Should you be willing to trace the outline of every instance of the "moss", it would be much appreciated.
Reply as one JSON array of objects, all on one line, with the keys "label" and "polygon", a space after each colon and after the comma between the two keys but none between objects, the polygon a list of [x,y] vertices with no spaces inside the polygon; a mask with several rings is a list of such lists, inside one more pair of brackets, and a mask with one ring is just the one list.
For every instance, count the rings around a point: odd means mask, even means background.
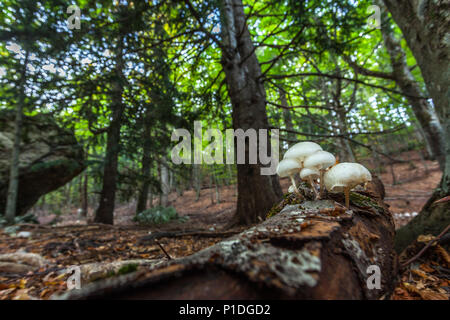
[{"label": "moss", "polygon": [[360,207],[368,207],[375,208],[377,212],[383,212],[384,210],[383,208],[379,206],[377,202],[371,198],[356,192],[350,192],[350,201]]},{"label": "moss", "polygon": [[136,271],[139,265],[131,263],[133,264],[128,264],[121,267],[117,272],[118,275],[122,275],[130,273]]},{"label": "moss", "polygon": [[138,266],[138,264],[132,263],[125,265],[121,267],[116,271],[114,270],[110,270],[105,273],[100,273],[102,274],[97,275],[90,279],[91,282],[96,282],[105,279],[114,277],[131,273],[137,270]]},{"label": "moss", "polygon": [[302,203],[303,200],[299,199],[295,194],[291,193],[288,193],[284,194],[283,199],[280,203],[276,204],[271,208],[266,216],[266,220],[267,219],[277,214],[287,205],[293,205]]},{"label": "moss", "polygon": [[38,172],[42,170],[46,170],[53,167],[66,167],[69,172],[73,172],[78,170],[80,166],[80,163],[72,159],[59,159],[57,160],[50,161],[44,162],[39,162],[35,164],[33,164],[30,168],[30,172]]}]

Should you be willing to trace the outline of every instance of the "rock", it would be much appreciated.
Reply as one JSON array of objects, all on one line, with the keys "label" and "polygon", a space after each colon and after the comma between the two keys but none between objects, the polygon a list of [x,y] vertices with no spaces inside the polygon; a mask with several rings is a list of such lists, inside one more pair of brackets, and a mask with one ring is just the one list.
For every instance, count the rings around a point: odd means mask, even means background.
[{"label": "rock", "polygon": [[31,237],[32,233],[31,235],[31,232],[27,231],[22,231],[18,233],[17,236],[18,237],[24,238],[28,238]]},{"label": "rock", "polygon": [[[77,175],[84,169],[83,158],[83,150],[70,130],[60,128],[50,115],[39,114],[34,116],[24,116],[23,124],[19,170],[19,191],[16,215],[22,215],[36,203],[41,196],[54,190],[64,185]],[[9,172],[11,152],[14,136],[14,110],[0,110],[0,213],[4,212],[6,204],[6,198],[9,179]]]},{"label": "rock", "polygon": [[49,225],[55,223],[60,222],[60,218],[55,214],[48,214],[50,215],[42,216],[38,216],[38,220],[39,224],[44,225]]}]

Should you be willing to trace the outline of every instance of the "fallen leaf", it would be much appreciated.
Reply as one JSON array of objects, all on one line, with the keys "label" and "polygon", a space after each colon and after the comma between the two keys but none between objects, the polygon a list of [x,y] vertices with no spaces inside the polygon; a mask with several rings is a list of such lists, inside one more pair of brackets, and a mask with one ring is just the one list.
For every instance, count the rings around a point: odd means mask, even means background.
[{"label": "fallen leaf", "polygon": [[419,291],[420,296],[425,300],[448,300],[447,295],[430,290],[425,289],[427,290],[423,290]]},{"label": "fallen leaf", "polygon": [[421,266],[420,264],[420,269],[428,273],[431,273],[436,271],[428,265],[426,264],[422,264]]},{"label": "fallen leaf", "polygon": [[446,249],[439,245],[437,245],[435,249],[435,250],[439,255],[445,262],[448,268],[450,268],[450,256]]},{"label": "fallen leaf", "polygon": [[29,295],[28,294],[28,290],[24,289],[21,289],[17,291],[15,296],[14,296],[12,300],[29,300],[31,299]]},{"label": "fallen leaf", "polygon": [[434,203],[433,201],[433,204],[437,204],[446,202],[450,201],[450,196],[446,196],[448,197],[445,197],[435,201]]}]

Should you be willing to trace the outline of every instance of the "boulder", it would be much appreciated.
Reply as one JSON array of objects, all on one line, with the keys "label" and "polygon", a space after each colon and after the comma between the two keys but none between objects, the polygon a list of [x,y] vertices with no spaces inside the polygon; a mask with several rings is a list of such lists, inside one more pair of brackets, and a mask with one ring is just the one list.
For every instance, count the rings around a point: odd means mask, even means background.
[{"label": "boulder", "polygon": [[[19,191],[16,215],[22,215],[36,203],[41,196],[54,190],[64,185],[77,175],[84,169],[83,158],[83,150],[70,130],[59,127],[50,115],[39,114],[34,116],[24,116],[23,123],[20,158],[19,163]],[[5,211],[9,176],[10,161],[14,138],[14,124],[15,114],[13,110],[0,110],[0,214]]]}]

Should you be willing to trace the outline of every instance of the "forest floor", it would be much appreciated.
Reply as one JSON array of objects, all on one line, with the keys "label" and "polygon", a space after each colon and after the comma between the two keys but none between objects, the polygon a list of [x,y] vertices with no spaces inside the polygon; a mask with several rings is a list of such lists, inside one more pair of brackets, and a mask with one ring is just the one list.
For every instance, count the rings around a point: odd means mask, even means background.
[{"label": "forest floor", "polygon": [[[234,212],[236,199],[236,191],[234,185],[220,188],[220,203],[215,197],[215,189],[203,188],[197,202],[194,190],[184,191],[182,198],[175,193],[169,195],[170,205],[176,208],[178,215],[189,218],[184,222],[173,222],[157,227],[135,225],[132,221],[135,209],[135,203],[118,206],[115,213],[115,225],[111,226],[89,223],[77,216],[75,207],[70,213],[57,217],[50,213],[39,212],[40,225],[22,225],[13,233],[0,229],[0,299],[48,299],[54,294],[58,294],[67,290],[67,281],[70,275],[67,268],[73,265],[83,265],[83,281],[89,282],[101,278],[130,271],[121,264],[111,264],[120,261],[132,264],[132,271],[153,263],[192,254],[242,230],[238,228],[223,231]],[[380,175],[386,189],[386,201],[390,206],[397,227],[403,225],[416,215],[439,182],[441,173],[435,161],[420,161],[417,153],[403,153],[400,157],[412,162],[395,164]],[[425,255],[401,274],[399,283],[391,298],[396,300],[413,299],[450,299],[450,262],[442,249],[436,246],[429,249]],[[19,273],[10,271],[15,266],[10,263],[22,261],[8,261],[2,265],[1,254],[23,252],[39,254],[45,261],[38,262],[34,269],[30,267]],[[281,184],[285,193],[289,185],[289,181],[282,179]],[[56,218],[59,222],[54,225],[45,224]],[[415,248],[420,248],[424,243],[415,243]],[[410,250],[410,255],[418,250]]]}]

